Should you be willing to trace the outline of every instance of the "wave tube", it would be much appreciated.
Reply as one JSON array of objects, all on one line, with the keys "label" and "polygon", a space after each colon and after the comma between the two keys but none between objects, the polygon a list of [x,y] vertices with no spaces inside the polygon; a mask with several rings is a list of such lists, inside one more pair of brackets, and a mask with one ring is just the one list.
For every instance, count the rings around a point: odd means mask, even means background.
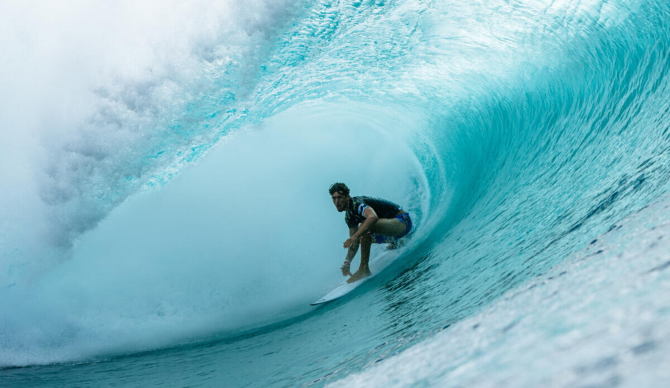
[{"label": "wave tube", "polygon": [[[157,169],[172,181],[157,191],[136,196],[119,206],[97,229],[83,237],[71,260],[27,287],[15,286],[6,293],[26,293],[25,300],[42,300],[54,290],[61,305],[54,313],[71,312],[56,325],[33,326],[54,336],[20,335],[23,325],[4,317],[11,365],[52,362],[187,343],[177,354],[199,351],[191,343],[202,340],[219,350],[202,356],[202,371],[216,382],[255,385],[324,384],[367,369],[460,322],[466,322],[502,296],[547,271],[668,190],[668,5],[653,0],[634,3],[591,1],[584,2],[496,1],[481,5],[455,2],[304,2],[283,34],[276,31],[253,88],[247,95],[235,128],[257,123],[264,130],[231,138],[172,180],[174,163]],[[403,254],[401,262],[355,296],[329,308],[308,312],[299,307],[337,281],[330,262],[338,262],[338,236],[327,231],[344,227],[319,190],[340,179],[356,190],[410,204],[421,216],[421,232]],[[229,128],[226,120],[206,135],[184,134],[187,143],[210,145]],[[198,128],[206,128],[208,103],[194,104],[189,111]],[[229,328],[232,341],[207,342],[208,336]],[[246,329],[288,318],[286,325],[265,327],[246,337]],[[283,213],[285,201],[306,214],[285,226],[295,212]],[[232,248],[216,231],[224,230],[242,245]],[[205,372],[206,365],[225,360],[224,371]],[[335,341],[314,346],[319,338],[348,338],[344,345]],[[118,362],[131,373],[138,368],[130,359]],[[26,322],[39,322],[36,310],[28,308]],[[479,365],[475,353],[458,365]],[[150,352],[144,356],[155,361],[168,356]],[[315,251],[325,257],[321,263],[311,259]],[[150,156],[149,148],[139,143],[138,151]],[[272,294],[272,306],[258,304]],[[95,371],[95,365],[67,372]],[[218,259],[232,251],[232,262]],[[245,316],[226,316],[226,308]],[[226,212],[231,201],[239,213]],[[181,377],[193,384],[198,384],[197,377]],[[269,174],[248,179],[266,168]],[[120,337],[129,343],[110,346]],[[265,216],[275,222],[256,223]],[[479,340],[475,326],[471,342]],[[230,229],[227,217],[236,215]],[[97,332],[101,322],[112,322]],[[45,345],[51,336],[60,340]]]},{"label": "wave tube", "polygon": [[[342,280],[335,270],[341,251],[324,248],[341,245],[340,234],[323,233],[323,229],[339,230],[345,224],[332,205],[327,190],[332,181],[346,179],[353,188],[373,190],[402,204],[418,217],[426,199],[416,195],[427,187],[418,162],[403,142],[354,119],[294,110],[213,150],[198,166],[192,167],[158,191],[145,192],[127,201],[77,243],[72,257],[28,288],[19,286],[7,290],[3,306],[4,344],[7,351],[2,358],[16,364],[44,363],[143,350],[219,335],[281,320],[310,309],[304,301],[313,299]],[[311,131],[315,122],[324,132]]]}]

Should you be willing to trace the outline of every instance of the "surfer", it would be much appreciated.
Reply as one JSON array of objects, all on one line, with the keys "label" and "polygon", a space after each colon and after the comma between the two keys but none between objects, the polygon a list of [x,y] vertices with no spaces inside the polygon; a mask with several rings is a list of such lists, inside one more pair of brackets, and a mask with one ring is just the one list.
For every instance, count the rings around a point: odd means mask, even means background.
[{"label": "surfer", "polygon": [[[389,243],[391,249],[397,247],[399,238],[407,235],[412,230],[412,222],[409,214],[398,205],[392,202],[378,198],[362,196],[350,197],[350,189],[343,183],[336,183],[330,186],[329,191],[333,202],[339,212],[345,212],[345,221],[349,229],[349,238],[344,243],[344,248],[348,249],[344,264],[341,268],[343,276],[351,276],[348,282],[352,282],[370,276],[369,261],[371,243]],[[361,260],[359,268],[354,274],[350,273],[350,265],[358,250],[361,245]]]}]

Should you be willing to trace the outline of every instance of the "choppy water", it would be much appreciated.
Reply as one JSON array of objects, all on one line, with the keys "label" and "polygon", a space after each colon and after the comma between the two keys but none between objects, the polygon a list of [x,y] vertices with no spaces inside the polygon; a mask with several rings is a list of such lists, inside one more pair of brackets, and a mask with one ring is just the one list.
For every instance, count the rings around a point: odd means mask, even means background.
[{"label": "choppy water", "polygon": [[[0,386],[250,386],[538,386],[657,386],[668,378],[668,256],[667,252],[670,126],[670,5],[662,1],[271,1],[84,4],[76,1],[54,10],[31,3],[7,6],[1,41],[11,55],[0,64],[2,137],[0,167]],[[347,298],[315,309],[308,305],[337,284],[347,229],[325,190],[334,181],[346,181],[354,194],[380,196],[404,205],[419,220],[417,233],[396,264]]]}]

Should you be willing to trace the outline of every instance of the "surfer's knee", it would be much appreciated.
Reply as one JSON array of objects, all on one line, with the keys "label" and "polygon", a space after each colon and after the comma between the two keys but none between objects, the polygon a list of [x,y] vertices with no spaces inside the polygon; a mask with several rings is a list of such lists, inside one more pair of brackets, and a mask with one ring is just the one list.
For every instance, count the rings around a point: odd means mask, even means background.
[{"label": "surfer's knee", "polygon": [[371,235],[368,231],[368,233],[364,233],[364,234],[360,236],[360,242],[363,244],[371,244]]}]

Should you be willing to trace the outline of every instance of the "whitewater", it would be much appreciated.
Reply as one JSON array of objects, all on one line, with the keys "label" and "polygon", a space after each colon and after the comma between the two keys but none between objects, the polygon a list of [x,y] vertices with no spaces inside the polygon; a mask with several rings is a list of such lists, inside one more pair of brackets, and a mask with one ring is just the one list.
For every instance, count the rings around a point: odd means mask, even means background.
[{"label": "whitewater", "polygon": [[[670,75],[670,4],[660,0],[529,0],[453,1],[386,0],[64,1],[56,5],[38,1],[3,2],[0,18],[0,264],[0,386],[187,387],[339,387],[660,386],[670,378]],[[345,181],[355,195],[379,196],[405,206],[416,222],[416,231],[391,266],[346,297],[316,308],[309,305],[340,283],[347,227],[331,202],[327,187]]]}]

